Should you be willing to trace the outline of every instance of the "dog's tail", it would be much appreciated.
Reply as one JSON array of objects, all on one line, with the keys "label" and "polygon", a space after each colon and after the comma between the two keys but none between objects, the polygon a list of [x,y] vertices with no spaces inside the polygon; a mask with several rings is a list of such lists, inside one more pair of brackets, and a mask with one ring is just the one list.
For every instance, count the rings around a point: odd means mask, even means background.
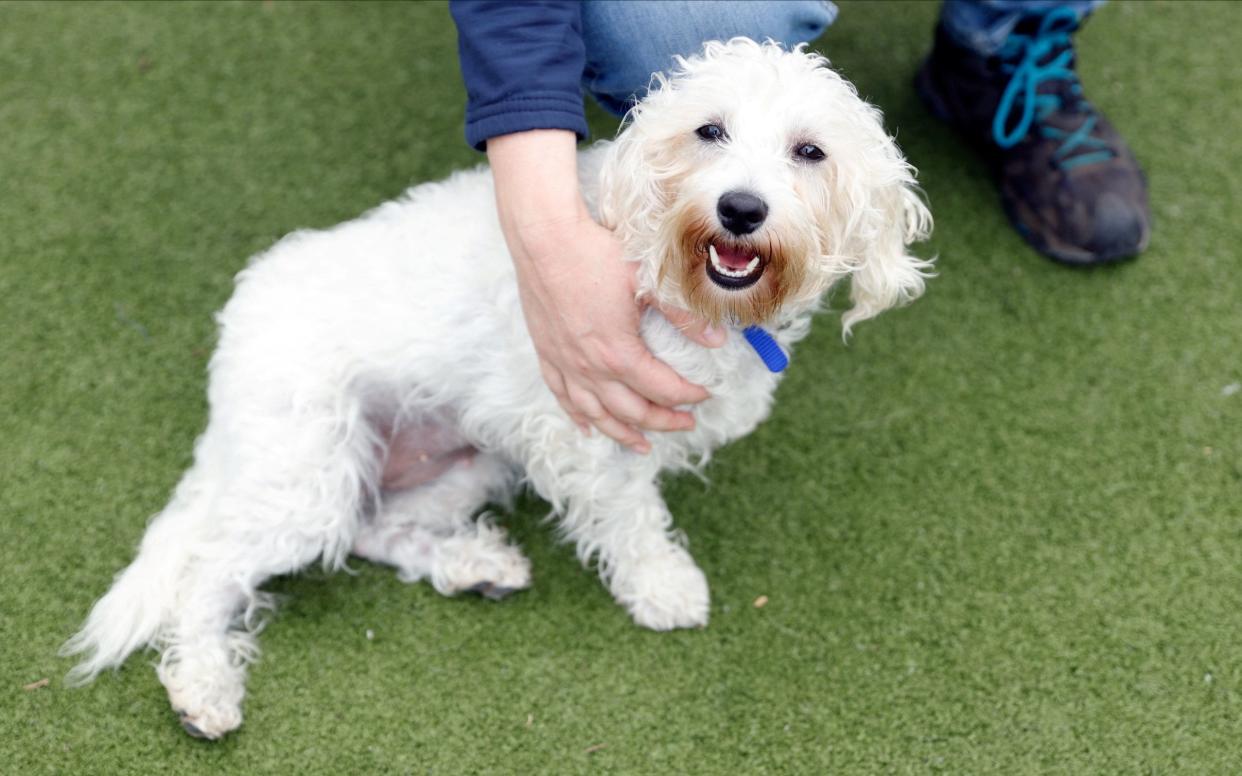
[{"label": "dog's tail", "polygon": [[179,588],[178,582],[187,563],[187,541],[195,526],[194,514],[201,497],[187,475],[170,504],[152,521],[142,542],[137,558],[117,576],[108,593],[95,604],[82,628],[61,647],[61,656],[84,655],[83,660],[69,671],[65,681],[72,686],[90,683],[103,670],[119,666],[132,652],[143,648],[160,646],[175,606]]}]

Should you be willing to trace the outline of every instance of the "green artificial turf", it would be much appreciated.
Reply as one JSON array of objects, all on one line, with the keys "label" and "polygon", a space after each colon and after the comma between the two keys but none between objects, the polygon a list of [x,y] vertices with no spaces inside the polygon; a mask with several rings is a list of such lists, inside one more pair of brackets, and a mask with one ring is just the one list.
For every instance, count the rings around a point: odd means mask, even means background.
[{"label": "green artificial turf", "polygon": [[[1140,262],[1101,271],[1067,271],[1034,255],[1007,226],[981,164],[919,106],[909,80],[929,41],[935,5],[844,2],[839,22],[816,44],[879,106],[922,177],[938,226],[923,254],[939,254],[939,276],[919,303],[861,326],[847,347],[831,311],[797,352],[768,423],[714,458],[710,487],[689,476],[668,481],[665,494],[714,590],[710,628],[662,635],[639,630],[539,520],[547,507],[529,497],[505,521],[535,563],[535,588],[502,603],[446,598],[359,561],[354,575],[311,572],[270,584],[288,600],[262,638],[264,656],[251,675],[244,728],[215,745],[189,739],[179,728],[145,656],[83,689],[66,689],[57,649],[123,565],[185,466],[205,418],[204,385],[216,311],[247,257],[295,228],[330,226],[424,181],[481,160],[462,140],[463,97],[450,18],[441,4],[0,4],[0,771],[7,773],[1076,773],[1236,773],[1242,760],[1242,395],[1226,389],[1242,381],[1238,206],[1242,190],[1240,8],[1228,3],[1113,3],[1081,33],[1081,67],[1088,92],[1126,134],[1149,173],[1156,233]],[[616,123],[592,109],[595,132],[610,135]]]}]

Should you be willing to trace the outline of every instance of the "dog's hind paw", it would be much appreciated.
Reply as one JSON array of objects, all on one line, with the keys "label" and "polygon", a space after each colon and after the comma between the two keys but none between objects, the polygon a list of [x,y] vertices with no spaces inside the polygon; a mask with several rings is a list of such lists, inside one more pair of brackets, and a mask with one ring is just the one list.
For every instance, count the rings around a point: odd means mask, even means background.
[{"label": "dog's hind paw", "polygon": [[241,703],[244,696],[244,670],[227,664],[222,666],[199,662],[162,666],[160,672],[160,678],[168,693],[170,704],[185,732],[194,738],[216,740],[242,725]]},{"label": "dog's hind paw", "polygon": [[501,586],[489,581],[485,581],[475,584],[469,588],[469,592],[476,593],[487,599],[495,601],[501,600],[518,591],[521,588]]},{"label": "dog's hind paw", "polygon": [[445,541],[438,549],[436,561],[431,574],[431,582],[439,593],[450,596],[463,592],[474,592],[492,600],[499,600],[519,590],[528,588],[531,583],[530,562],[517,547],[504,543],[502,532],[483,529],[475,536],[453,538]]},{"label": "dog's hind paw", "polygon": [[227,733],[238,728],[241,724],[242,718],[240,707],[230,708],[203,708],[191,713],[181,709],[174,708],[182,728],[190,737],[206,740],[217,740]]}]

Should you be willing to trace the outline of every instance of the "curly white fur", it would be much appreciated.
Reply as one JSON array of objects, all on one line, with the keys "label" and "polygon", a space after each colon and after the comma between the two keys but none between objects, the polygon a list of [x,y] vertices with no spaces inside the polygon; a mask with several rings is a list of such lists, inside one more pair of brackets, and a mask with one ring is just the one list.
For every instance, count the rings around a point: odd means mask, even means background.
[{"label": "curly white fur", "polygon": [[[514,273],[495,214],[490,173],[481,168],[413,188],[402,197],[332,230],[294,232],[238,275],[236,292],[219,316],[220,341],[210,366],[210,420],[171,502],[150,524],[135,562],[120,574],[65,651],[87,655],[70,677],[84,682],[144,646],[162,651],[158,674],[188,732],[213,739],[240,725],[246,666],[258,653],[255,634],[268,600],[258,589],[265,579],[321,562],[336,569],[350,553],[396,566],[407,582],[425,578],[446,596],[470,589],[495,597],[530,585],[529,563],[498,529],[474,518],[485,503],[506,500],[524,482],[549,502],[583,564],[595,559],[602,579],[638,624],[655,629],[704,626],[710,609],[707,581],[675,534],[656,482],[661,471],[700,467],[715,448],[752,430],[767,414],[779,376],[769,373],[735,327],[722,349],[699,348],[654,311],[646,312],[641,329],[651,351],[714,397],[694,408],[694,431],[652,435],[653,450],[646,457],[577,430],[544,384],[520,308]],[[928,212],[916,194],[911,170],[882,128],[881,117],[819,56],[737,38],[711,44],[654,84],[616,142],[599,144],[580,155],[581,185],[598,217],[622,237],[629,259],[639,262],[642,292],[729,324],[763,323],[787,351],[808,332],[810,316],[831,284],[852,274],[852,308],[843,316],[844,329],[921,293],[928,265],[906,251],[931,228]],[[752,249],[768,267],[759,283],[732,291],[705,281],[707,243]],[[742,189],[766,201],[770,215],[753,235],[729,235],[715,216],[720,195]],[[405,491],[387,486],[396,457],[444,470],[430,482]],[[720,142],[704,142],[695,129],[714,122],[728,134]],[[808,143],[824,151],[823,161],[799,159],[795,150]]]}]

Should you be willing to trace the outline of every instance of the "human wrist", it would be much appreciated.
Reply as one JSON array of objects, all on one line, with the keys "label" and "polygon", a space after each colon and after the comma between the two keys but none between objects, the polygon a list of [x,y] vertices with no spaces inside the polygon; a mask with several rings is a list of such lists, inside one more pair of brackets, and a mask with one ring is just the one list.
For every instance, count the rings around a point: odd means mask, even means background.
[{"label": "human wrist", "polygon": [[488,157],[492,168],[499,219],[507,238],[526,242],[538,240],[542,235],[576,223],[589,216],[578,185],[575,134],[562,130],[533,130],[493,138],[488,141]]}]

